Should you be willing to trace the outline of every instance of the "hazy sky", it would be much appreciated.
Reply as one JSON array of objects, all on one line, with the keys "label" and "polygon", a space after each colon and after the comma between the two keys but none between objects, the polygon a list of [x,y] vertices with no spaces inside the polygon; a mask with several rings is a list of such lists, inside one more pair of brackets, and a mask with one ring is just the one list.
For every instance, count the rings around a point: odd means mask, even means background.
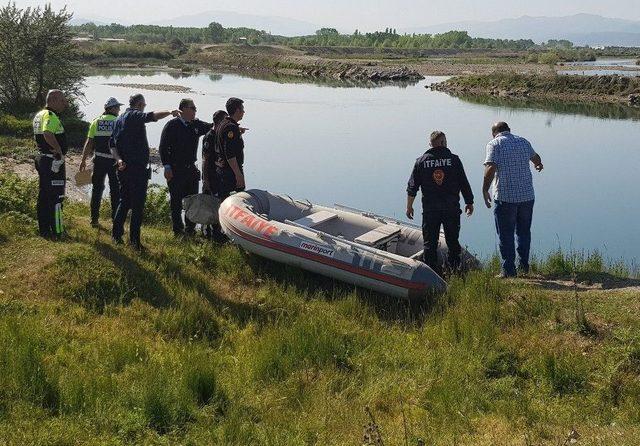
[{"label": "hazy sky", "polygon": [[[116,21],[123,20],[143,23],[212,10],[294,18],[316,24],[351,29],[371,30],[390,26],[399,28],[471,20],[489,20],[527,15],[540,16],[559,16],[580,13],[589,13],[612,17],[640,20],[640,0],[473,0],[279,0],[238,0],[234,1],[204,0],[109,0],[105,1],[89,0],[51,0],[52,5],[57,8],[67,4],[77,18],[97,18]],[[19,7],[41,5],[44,1],[14,0]]]}]

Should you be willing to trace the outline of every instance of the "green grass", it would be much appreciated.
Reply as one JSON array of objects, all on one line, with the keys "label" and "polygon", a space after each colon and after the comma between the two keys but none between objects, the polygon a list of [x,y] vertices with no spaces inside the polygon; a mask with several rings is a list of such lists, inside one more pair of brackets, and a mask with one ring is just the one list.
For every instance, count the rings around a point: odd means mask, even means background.
[{"label": "green grass", "polygon": [[[200,239],[183,242],[173,239],[168,223],[155,217],[143,229],[144,255],[110,243],[108,229],[91,229],[86,206],[72,203],[65,207],[69,239],[60,243],[36,238],[32,186],[6,174],[0,177],[0,444],[16,445],[119,444],[335,445],[362,444],[370,410],[386,445],[417,445],[419,440],[432,445],[563,444],[572,429],[579,431],[581,444],[635,445],[640,431],[640,309],[637,290],[585,291],[580,297],[591,332],[585,333],[576,316],[576,298],[573,290],[547,290],[519,281],[498,282],[489,268],[452,281],[448,293],[421,303],[400,301],[256,258],[232,246],[218,246]],[[599,261],[585,259],[585,265],[599,266]]]}]

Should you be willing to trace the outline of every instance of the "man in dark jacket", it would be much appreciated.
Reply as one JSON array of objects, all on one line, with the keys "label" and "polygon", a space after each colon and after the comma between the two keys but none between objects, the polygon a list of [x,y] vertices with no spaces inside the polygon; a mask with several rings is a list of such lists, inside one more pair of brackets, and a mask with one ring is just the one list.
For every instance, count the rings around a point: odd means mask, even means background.
[{"label": "man in dark jacket", "polygon": [[443,227],[448,250],[449,267],[454,271],[460,268],[462,250],[458,240],[460,229],[460,192],[464,198],[466,215],[471,216],[473,212],[473,195],[462,164],[458,156],[454,155],[447,147],[446,135],[439,131],[434,131],[430,137],[430,149],[417,159],[408,183],[407,191],[408,195],[406,215],[411,220],[414,216],[413,204],[419,188],[422,192],[423,220],[424,261],[439,274],[441,270],[437,257],[437,251],[441,225]]},{"label": "man in dark jacket", "polygon": [[239,127],[239,122],[244,116],[245,110],[241,99],[231,97],[227,102],[226,107],[228,115],[221,123],[216,132],[215,162],[216,166],[216,174],[218,182],[218,196],[222,201],[229,196],[231,192],[236,191],[237,192],[245,189],[245,181],[243,169],[244,157],[244,142],[242,136],[246,129]]},{"label": "man in dark jacket", "polygon": [[151,171],[148,167],[149,161],[149,146],[146,133],[146,123],[155,122],[170,115],[177,117],[181,115],[180,110],[145,112],[146,103],[143,95],[137,94],[130,98],[129,107],[115,122],[109,145],[118,170],[117,174],[120,188],[120,200],[113,223],[112,234],[113,241],[117,244],[123,244],[122,237],[124,233],[124,224],[128,214],[131,209],[130,232],[130,246],[139,251],[143,250],[140,239],[140,232],[147,193],[148,181],[151,175]]},{"label": "man in dark jacket", "polygon": [[170,198],[171,215],[174,235],[178,236],[186,234],[192,236],[195,232],[195,224],[185,217],[183,223],[182,210],[182,201],[184,197],[198,193],[201,173],[196,166],[199,138],[204,135],[212,128],[212,124],[204,122],[196,118],[197,109],[192,99],[183,99],[178,106],[182,115],[168,121],[162,131],[159,149],[161,160],[164,167],[164,175],[169,188]]},{"label": "man in dark jacket", "polygon": [[215,159],[216,133],[217,129],[224,119],[228,114],[223,110],[218,110],[212,116],[213,122],[213,126],[205,136],[204,135],[202,146],[202,166],[203,188],[203,193],[215,195],[217,194],[217,182],[215,168]]}]

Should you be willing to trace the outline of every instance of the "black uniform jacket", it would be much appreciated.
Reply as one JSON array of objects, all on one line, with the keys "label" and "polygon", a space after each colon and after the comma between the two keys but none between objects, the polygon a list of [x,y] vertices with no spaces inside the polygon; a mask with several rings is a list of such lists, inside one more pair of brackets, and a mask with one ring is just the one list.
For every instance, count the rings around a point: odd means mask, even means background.
[{"label": "black uniform jacket", "polygon": [[416,161],[407,188],[408,195],[415,197],[420,188],[422,192],[423,211],[460,210],[460,193],[462,193],[466,204],[473,204],[473,194],[460,159],[445,147],[437,147],[429,150]]},{"label": "black uniform jacket", "polygon": [[212,124],[204,122],[198,119],[188,122],[179,117],[168,120],[162,131],[159,149],[162,164],[174,167],[182,167],[189,166],[196,162],[198,148],[199,138],[204,135],[212,128]]},{"label": "black uniform jacket", "polygon": [[229,117],[226,117],[217,128],[216,134],[217,142],[215,149],[215,163],[219,168],[230,169],[227,160],[235,158],[241,170],[244,162],[244,143],[238,123]]}]

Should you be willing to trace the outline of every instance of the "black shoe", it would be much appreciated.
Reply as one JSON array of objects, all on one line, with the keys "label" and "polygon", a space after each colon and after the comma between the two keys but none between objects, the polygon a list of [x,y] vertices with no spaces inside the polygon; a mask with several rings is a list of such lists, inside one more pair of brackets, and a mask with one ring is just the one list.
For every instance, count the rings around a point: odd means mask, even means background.
[{"label": "black shoe", "polygon": [[123,239],[120,237],[112,237],[112,240],[114,244],[119,245],[123,245],[124,243]]}]

